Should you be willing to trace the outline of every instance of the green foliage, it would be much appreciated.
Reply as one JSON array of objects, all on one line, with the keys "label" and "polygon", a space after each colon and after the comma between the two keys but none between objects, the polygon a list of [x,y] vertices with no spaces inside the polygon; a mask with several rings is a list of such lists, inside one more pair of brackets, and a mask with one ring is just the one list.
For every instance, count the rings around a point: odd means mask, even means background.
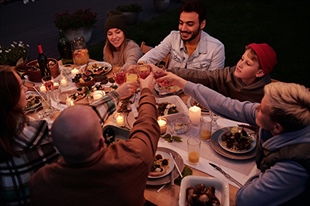
[{"label": "green foliage", "polygon": [[142,7],[141,5],[137,3],[132,3],[134,4],[126,4],[117,6],[116,9],[118,11],[125,12],[129,12],[138,13],[142,11],[143,11]]},{"label": "green foliage", "polygon": [[8,65],[15,66],[20,59],[25,60],[28,56],[29,45],[24,43],[22,42],[24,41],[18,41],[20,42],[13,41],[11,45],[7,47],[2,47],[0,44],[0,65]]},{"label": "green foliage", "polygon": [[55,16],[54,22],[56,27],[60,29],[66,30],[71,29],[77,29],[82,27],[89,28],[93,27],[96,22],[98,21],[97,17],[97,13],[91,11],[91,9],[87,9],[81,10],[83,9],[79,9],[72,13],[69,13],[69,11],[66,11],[62,13],[56,13]]}]

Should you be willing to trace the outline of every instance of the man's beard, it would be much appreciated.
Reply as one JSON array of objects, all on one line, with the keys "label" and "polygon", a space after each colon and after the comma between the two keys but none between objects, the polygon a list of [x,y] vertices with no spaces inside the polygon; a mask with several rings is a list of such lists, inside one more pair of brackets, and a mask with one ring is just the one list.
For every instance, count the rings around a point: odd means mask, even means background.
[{"label": "man's beard", "polygon": [[183,39],[182,35],[181,34],[181,39],[185,42],[189,42],[194,39],[199,35],[199,30],[193,31],[195,32],[190,32],[178,30],[182,33],[191,34],[191,37],[188,39]]}]

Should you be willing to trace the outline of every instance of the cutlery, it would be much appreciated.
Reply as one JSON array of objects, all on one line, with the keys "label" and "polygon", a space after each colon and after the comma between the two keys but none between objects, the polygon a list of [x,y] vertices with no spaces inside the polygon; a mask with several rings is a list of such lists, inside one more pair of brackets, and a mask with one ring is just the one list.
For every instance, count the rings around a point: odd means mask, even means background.
[{"label": "cutlery", "polygon": [[173,186],[174,184],[174,177],[173,172],[174,168],[173,166],[171,173],[170,174],[170,178],[171,180],[170,185]]},{"label": "cutlery", "polygon": [[214,164],[210,163],[209,163],[210,165],[223,174],[226,178],[230,180],[236,184],[240,187],[244,186],[239,182],[224,171],[218,166]]},{"label": "cutlery", "polygon": [[166,184],[162,185],[157,191],[157,193],[161,191],[166,185]]},{"label": "cutlery", "polygon": [[174,158],[172,154],[170,152],[170,155],[178,172],[181,178],[183,178],[183,176]]}]

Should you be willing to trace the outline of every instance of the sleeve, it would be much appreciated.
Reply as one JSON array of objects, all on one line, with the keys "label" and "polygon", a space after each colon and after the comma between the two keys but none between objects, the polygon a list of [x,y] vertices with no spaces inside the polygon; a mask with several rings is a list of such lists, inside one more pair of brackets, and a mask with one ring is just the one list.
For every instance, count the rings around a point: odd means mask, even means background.
[{"label": "sleeve", "polygon": [[173,37],[174,36],[170,33],[161,43],[154,48],[149,51],[142,56],[138,61],[139,62],[143,62],[149,64],[156,64],[163,60],[171,51],[171,42],[174,41]]},{"label": "sleeve", "polygon": [[158,115],[158,111],[156,105],[156,101],[154,96],[150,90],[146,88],[142,89],[139,104],[139,114],[130,132],[129,139],[140,139],[139,143],[135,143],[136,150],[140,151],[145,151],[145,149],[143,150],[143,147],[147,147],[147,150],[151,152],[149,154],[148,152],[149,158],[153,159],[156,151],[158,142],[160,135],[160,131],[159,126],[157,121]]},{"label": "sleeve", "polygon": [[115,110],[117,105],[118,105],[120,98],[117,92],[113,90],[102,98],[102,99],[92,103],[90,106],[92,107],[97,114],[103,123]]},{"label": "sleeve", "polygon": [[248,101],[242,102],[235,99],[232,99],[221,94],[211,89],[200,84],[196,84],[191,82],[187,82],[184,88],[184,92],[188,94],[194,98],[198,102],[205,107],[210,109],[216,113],[226,118],[241,122],[248,123],[252,125],[256,125],[255,118],[256,120],[256,107],[260,104],[256,103],[252,103]]},{"label": "sleeve", "polygon": [[124,59],[125,63],[122,67],[121,69],[124,69],[133,64],[136,64],[139,58],[142,57],[143,53],[142,53],[141,49],[138,44],[137,44],[133,41],[131,40],[129,41],[124,54]]}]

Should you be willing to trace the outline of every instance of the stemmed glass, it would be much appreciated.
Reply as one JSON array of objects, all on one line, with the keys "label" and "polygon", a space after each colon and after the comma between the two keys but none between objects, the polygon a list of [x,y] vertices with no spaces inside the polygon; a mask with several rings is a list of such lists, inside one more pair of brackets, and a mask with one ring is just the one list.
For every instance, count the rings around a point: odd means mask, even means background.
[{"label": "stemmed glass", "polygon": [[212,130],[214,131],[218,129],[218,127],[217,120],[221,117],[215,113],[214,112],[210,110],[210,116],[212,120]]},{"label": "stemmed glass", "polygon": [[52,92],[52,96],[53,100],[57,103],[57,107],[61,106],[60,105],[61,95],[61,91],[60,87],[58,88],[53,90]]}]

